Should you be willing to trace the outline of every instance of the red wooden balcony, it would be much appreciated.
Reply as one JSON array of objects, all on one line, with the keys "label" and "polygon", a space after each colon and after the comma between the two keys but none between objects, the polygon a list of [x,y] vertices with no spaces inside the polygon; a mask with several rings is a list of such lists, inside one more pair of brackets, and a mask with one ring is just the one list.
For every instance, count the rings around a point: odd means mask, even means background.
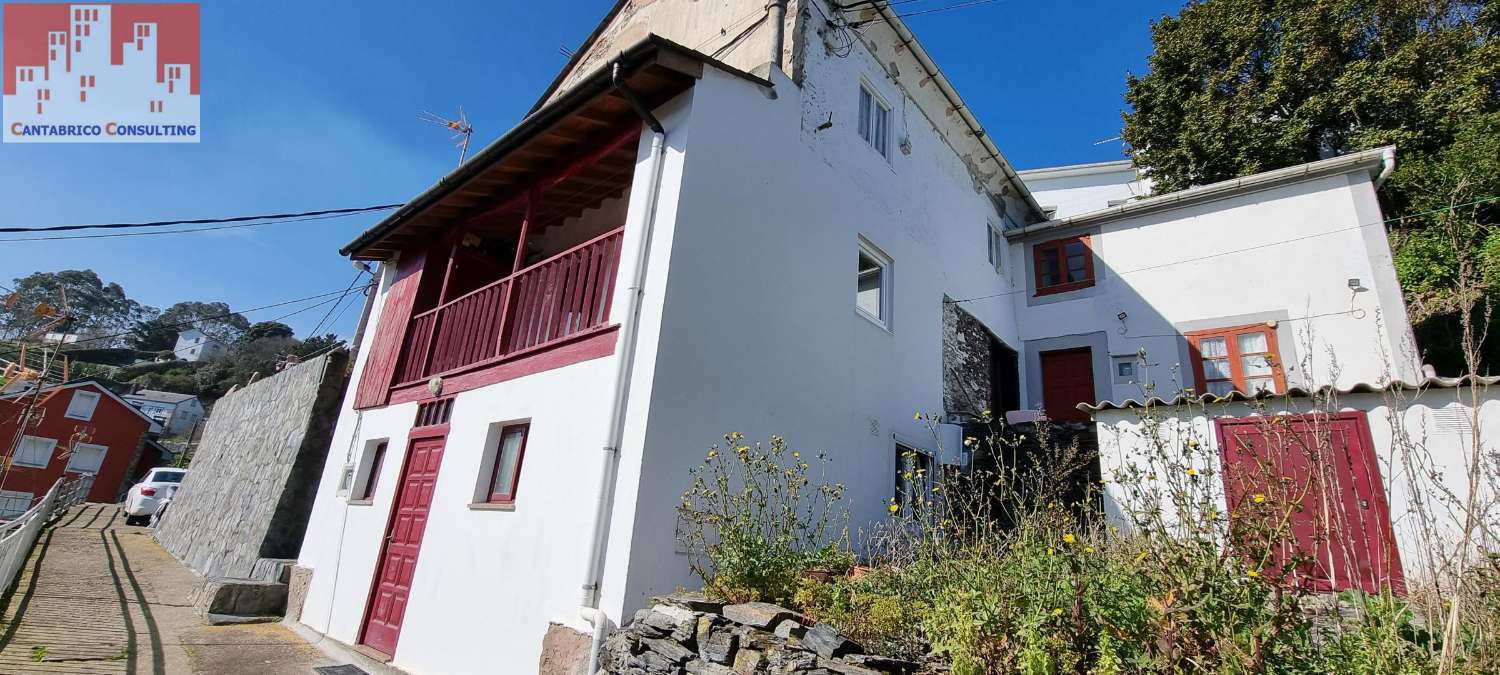
[{"label": "red wooden balcony", "polygon": [[417,315],[409,322],[394,378],[398,387],[488,365],[544,349],[606,325],[616,279],[623,228],[618,228]]}]

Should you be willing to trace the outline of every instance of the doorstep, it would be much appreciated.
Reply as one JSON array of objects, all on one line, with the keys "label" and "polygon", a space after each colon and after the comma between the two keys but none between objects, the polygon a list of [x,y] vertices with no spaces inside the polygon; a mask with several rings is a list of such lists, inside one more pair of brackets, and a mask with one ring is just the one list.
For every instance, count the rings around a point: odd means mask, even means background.
[{"label": "doorstep", "polygon": [[371,675],[408,675],[406,672],[389,664],[391,657],[368,647],[363,645],[351,645],[330,637],[293,619],[287,618],[281,624],[296,633],[329,658],[353,665]]}]

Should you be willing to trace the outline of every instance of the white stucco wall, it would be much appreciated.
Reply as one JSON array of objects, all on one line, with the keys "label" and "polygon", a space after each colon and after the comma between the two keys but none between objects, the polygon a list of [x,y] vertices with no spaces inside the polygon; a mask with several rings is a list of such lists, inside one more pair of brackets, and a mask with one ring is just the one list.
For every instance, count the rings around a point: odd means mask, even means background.
[{"label": "white stucco wall", "polygon": [[[1432,388],[1422,391],[1343,394],[1335,403],[1318,410],[1365,413],[1405,574],[1409,581],[1426,576],[1434,570],[1424,541],[1426,533],[1433,533],[1441,546],[1451,546],[1462,526],[1462,503],[1468,494],[1467,477],[1474,445],[1472,400],[1467,389]],[[1309,413],[1315,409],[1305,398],[1267,400],[1263,412],[1246,403],[1213,404],[1195,408],[1160,406],[1152,409],[1151,418],[1159,422],[1164,446],[1179,450],[1190,437],[1202,444],[1197,455],[1205,460],[1198,466],[1214,469],[1214,489],[1224,505],[1219,460],[1223,453],[1217,438],[1215,420],[1267,415]],[[1116,409],[1096,412],[1102,475],[1111,480],[1132,463],[1145,467],[1154,450],[1141,409]],[[1493,453],[1496,434],[1500,434],[1500,391],[1485,389],[1480,392],[1478,426],[1482,453]],[[1129,498],[1125,488],[1113,482],[1106,485],[1105,512],[1117,516]],[[1481,482],[1483,497],[1479,502],[1493,508],[1492,488]]]},{"label": "white stucco wall", "polygon": [[[549,621],[587,630],[578,615],[580,591],[587,563],[595,494],[616,357],[610,355],[456,394],[441,466],[393,664],[411,673],[534,673]],[[413,402],[356,413],[348,396],[338,422],[298,564],[314,570],[301,618],[302,623],[345,643],[357,642],[417,407]],[[471,508],[492,426],[525,420],[531,423],[513,511]],[[669,133],[658,224],[670,231],[688,134],[691,91],[657,110]],[[383,438],[390,441],[372,504],[351,504],[337,489],[344,466]],[[667,253],[652,251],[662,264],[648,279],[638,355],[645,376],[633,380],[633,395],[648,401],[660,303]],[[360,382],[392,275],[387,268],[351,382]],[[645,188],[633,186],[626,220],[627,236],[643,226]],[[627,272],[618,276],[609,322],[622,322],[626,306]],[[638,449],[644,425],[645,405],[634,407],[626,422]],[[635,180],[643,181],[650,140],[644,133]],[[622,615],[617,593],[612,607],[607,597],[603,607],[612,618]]]},{"label": "white stucco wall", "polygon": [[1043,208],[1054,209],[1053,218],[1063,218],[1104,209],[1111,206],[1111,202],[1121,202],[1151,195],[1150,181],[1139,179],[1133,166],[1127,161],[1054,167],[1021,171],[1020,176]]},{"label": "white stucco wall", "polygon": [[[1275,321],[1289,386],[1377,382],[1388,376],[1414,381],[1419,377],[1408,323],[1371,179],[1361,170],[1205,203],[1112,221],[1099,226],[1055,231],[1011,243],[1011,261],[1017,289],[1013,296],[1029,368],[1027,407],[1041,407],[1037,350],[1093,345],[1097,399],[1143,398],[1139,383],[1116,383],[1107,356],[1125,357],[1146,349],[1149,374],[1158,395],[1168,396],[1194,380],[1183,331]],[[1031,248],[1035,243],[1078,232],[1091,234],[1096,282],[1092,288],[1045,296],[1035,296]],[[1363,290],[1354,293],[1347,283],[1357,278]]]}]

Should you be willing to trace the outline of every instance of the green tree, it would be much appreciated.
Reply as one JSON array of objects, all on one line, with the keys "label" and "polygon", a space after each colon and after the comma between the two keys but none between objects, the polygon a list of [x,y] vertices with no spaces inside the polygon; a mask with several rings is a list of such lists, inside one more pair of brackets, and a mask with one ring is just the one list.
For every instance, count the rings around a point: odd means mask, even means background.
[{"label": "green tree", "polygon": [[248,343],[267,338],[293,338],[294,330],[286,324],[274,321],[262,321],[249,326],[240,338],[242,342]]},{"label": "green tree", "polygon": [[[0,328],[10,337],[18,337],[42,328],[66,311],[73,319],[68,328],[72,333],[111,336],[128,331],[134,323],[155,314],[155,310],[130,299],[118,283],[105,283],[93,270],[65,270],[56,272],[37,272],[13,281],[14,291],[0,303]],[[124,342],[123,337],[94,341],[93,346],[113,346]]]},{"label": "green tree", "polygon": [[[218,302],[185,301],[176,303],[161,313],[160,318],[163,325],[172,326],[178,331],[185,330],[189,326],[195,327],[211,337],[225,343],[234,343],[252,325],[243,315],[233,312],[226,303]],[[177,337],[174,332],[173,345]]]},{"label": "green tree", "polygon": [[342,346],[344,342],[333,333],[328,333],[323,335],[311,337],[301,342],[294,351],[296,355],[303,358],[323,352],[330,351],[338,346]]},{"label": "green tree", "polygon": [[137,350],[155,352],[170,350],[174,348],[179,333],[181,329],[158,317],[136,322],[129,337],[129,344]]},{"label": "green tree", "polygon": [[[1485,0],[1193,0],[1177,15],[1152,23],[1154,50],[1147,75],[1128,75],[1123,136],[1137,165],[1154,181],[1155,191],[1166,192],[1390,144],[1399,147],[1399,168],[1381,193],[1388,216],[1414,215],[1395,223],[1394,245],[1398,270],[1420,336],[1437,326],[1457,323],[1450,282],[1460,255],[1477,257],[1482,268],[1500,270],[1500,241],[1482,235],[1456,244],[1433,214],[1415,215],[1460,205],[1482,224],[1500,222],[1500,202],[1470,203],[1500,194],[1500,157],[1495,140],[1500,118],[1500,7]],[[1440,354],[1427,354],[1441,372],[1454,373],[1461,364]]]}]

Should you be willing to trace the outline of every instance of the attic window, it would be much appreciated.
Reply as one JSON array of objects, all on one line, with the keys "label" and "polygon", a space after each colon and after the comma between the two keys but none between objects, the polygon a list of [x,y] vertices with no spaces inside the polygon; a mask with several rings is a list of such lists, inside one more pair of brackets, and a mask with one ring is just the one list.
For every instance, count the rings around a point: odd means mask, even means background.
[{"label": "attic window", "polygon": [[873,148],[883,156],[888,157],[888,144],[891,110],[889,106],[862,84],[859,95],[859,133],[861,138],[870,143]]},{"label": "attic window", "polygon": [[70,419],[87,421],[91,420],[101,396],[98,392],[75,391],[64,416]]}]

